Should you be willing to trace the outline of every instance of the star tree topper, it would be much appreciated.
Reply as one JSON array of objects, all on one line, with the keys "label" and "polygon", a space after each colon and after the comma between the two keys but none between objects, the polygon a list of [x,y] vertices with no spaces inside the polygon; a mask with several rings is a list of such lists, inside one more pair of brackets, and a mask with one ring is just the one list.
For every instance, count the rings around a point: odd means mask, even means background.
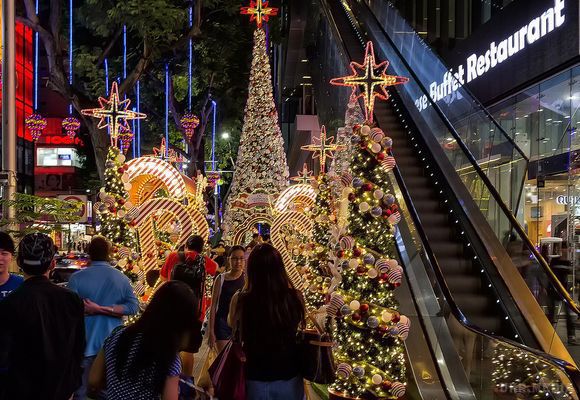
[{"label": "star tree topper", "polygon": [[346,145],[333,144],[334,137],[327,138],[326,127],[322,125],[320,134],[320,138],[314,138],[314,143],[307,145],[302,146],[301,149],[313,152],[313,158],[320,158],[320,173],[324,175],[325,171],[326,159],[334,157],[333,151],[341,151],[346,149]]},{"label": "star tree topper", "polygon": [[250,4],[249,7],[241,7],[241,15],[250,15],[250,21],[256,21],[257,27],[261,28],[263,22],[268,22],[270,16],[276,16],[278,12],[278,8],[269,7],[269,1],[263,0],[250,0]]},{"label": "star tree topper", "polygon": [[305,162],[303,166],[302,170],[297,172],[298,175],[290,178],[291,180],[296,182],[299,184],[309,184],[313,178],[312,175],[312,171],[309,171]]},{"label": "star tree topper", "polygon": [[142,119],[146,118],[146,114],[132,111],[128,109],[130,102],[130,98],[120,101],[119,98],[117,82],[113,82],[109,99],[99,97],[100,108],[86,109],[81,111],[82,114],[96,118],[100,118],[98,128],[101,129],[106,127],[110,127],[110,133],[111,145],[116,147],[118,143],[119,131],[122,125],[129,130],[129,126],[126,121],[137,119]]},{"label": "star tree topper", "polygon": [[360,64],[353,61],[350,64],[352,75],[331,79],[330,84],[338,86],[345,86],[352,87],[354,94],[358,86],[360,93],[356,98],[363,98],[365,108],[366,120],[372,122],[375,99],[387,100],[389,96],[386,90],[386,86],[392,86],[408,82],[408,78],[399,76],[387,75],[386,72],[389,62],[385,61],[378,64],[376,63],[373,45],[370,41],[366,44],[364,63]]}]

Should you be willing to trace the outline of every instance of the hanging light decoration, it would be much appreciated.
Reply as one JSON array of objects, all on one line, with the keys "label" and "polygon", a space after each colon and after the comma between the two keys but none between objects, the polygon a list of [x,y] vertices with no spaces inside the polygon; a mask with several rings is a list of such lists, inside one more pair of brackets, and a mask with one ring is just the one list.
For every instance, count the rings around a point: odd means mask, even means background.
[{"label": "hanging light decoration", "polygon": [[125,154],[129,148],[132,142],[134,135],[133,133],[128,126],[124,125],[120,125],[119,130],[118,138],[121,152],[123,154]]},{"label": "hanging light decoration", "polygon": [[81,124],[79,120],[77,118],[73,117],[68,117],[63,119],[62,123],[62,127],[65,131],[67,135],[70,139],[74,139],[78,130],[79,130]]},{"label": "hanging light decoration", "polygon": [[199,126],[200,121],[198,117],[191,113],[185,113],[180,120],[181,125],[184,132],[188,141],[191,141],[196,127]]},{"label": "hanging light decoration", "polygon": [[25,118],[25,124],[31,133],[32,139],[35,143],[39,139],[47,125],[47,120],[38,113],[34,113]]}]

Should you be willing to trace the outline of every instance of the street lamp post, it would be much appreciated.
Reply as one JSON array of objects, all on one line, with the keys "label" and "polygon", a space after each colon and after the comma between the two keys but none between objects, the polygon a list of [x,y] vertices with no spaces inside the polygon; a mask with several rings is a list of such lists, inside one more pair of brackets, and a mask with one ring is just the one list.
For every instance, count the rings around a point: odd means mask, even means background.
[{"label": "street lamp post", "polygon": [[[2,195],[4,199],[13,200],[16,192],[16,121],[15,98],[16,81],[15,80],[15,1],[2,1],[2,24],[3,28],[2,51],[2,153],[2,172],[0,178],[1,185],[4,189]],[[8,205],[4,211],[4,217],[10,221],[14,221],[15,215],[15,208]]]}]

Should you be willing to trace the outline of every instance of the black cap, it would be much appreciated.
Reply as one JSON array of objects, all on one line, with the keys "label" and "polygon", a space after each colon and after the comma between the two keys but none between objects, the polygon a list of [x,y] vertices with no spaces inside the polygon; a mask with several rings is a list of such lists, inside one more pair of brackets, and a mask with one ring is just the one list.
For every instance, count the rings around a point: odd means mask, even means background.
[{"label": "black cap", "polygon": [[55,247],[51,238],[45,234],[39,233],[27,234],[20,242],[18,254],[17,258],[18,264],[23,271],[32,275],[44,274],[49,268],[55,253]]}]

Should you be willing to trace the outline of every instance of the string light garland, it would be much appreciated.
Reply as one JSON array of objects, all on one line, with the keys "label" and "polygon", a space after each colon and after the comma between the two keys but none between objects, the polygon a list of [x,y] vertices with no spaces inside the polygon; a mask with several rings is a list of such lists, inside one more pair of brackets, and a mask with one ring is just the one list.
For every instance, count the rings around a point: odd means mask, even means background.
[{"label": "string light garland", "polygon": [[325,173],[326,162],[327,158],[334,158],[334,151],[340,151],[346,149],[346,146],[333,143],[334,137],[327,138],[326,126],[322,125],[319,138],[314,138],[314,143],[307,145],[301,146],[301,149],[309,151],[314,153],[312,158],[319,158],[320,164],[320,172],[321,174]]},{"label": "string light garland", "polygon": [[261,29],[263,22],[268,22],[270,16],[276,16],[278,12],[278,9],[273,7],[269,7],[269,1],[263,0],[250,0],[250,4],[249,7],[241,7],[240,9],[242,15],[250,15],[250,22],[256,21],[257,28]]},{"label": "string light garland", "polygon": [[147,116],[142,113],[133,111],[128,108],[130,104],[130,99],[119,100],[117,81],[112,83],[109,100],[99,96],[100,108],[86,109],[81,111],[82,114],[96,118],[100,118],[98,128],[101,129],[106,127],[109,128],[111,142],[111,146],[118,147],[119,132],[121,125],[128,130],[130,129],[126,121],[137,119],[143,119]]},{"label": "string light garland", "polygon": [[358,87],[361,93],[355,98],[362,98],[364,102],[366,120],[372,122],[373,118],[374,105],[376,98],[386,101],[389,96],[386,87],[395,85],[404,84],[410,80],[406,77],[387,75],[386,72],[389,62],[385,61],[378,64],[376,62],[373,44],[369,41],[366,46],[363,64],[360,64],[354,61],[350,63],[351,75],[331,79],[331,85],[352,87],[353,95]]}]

